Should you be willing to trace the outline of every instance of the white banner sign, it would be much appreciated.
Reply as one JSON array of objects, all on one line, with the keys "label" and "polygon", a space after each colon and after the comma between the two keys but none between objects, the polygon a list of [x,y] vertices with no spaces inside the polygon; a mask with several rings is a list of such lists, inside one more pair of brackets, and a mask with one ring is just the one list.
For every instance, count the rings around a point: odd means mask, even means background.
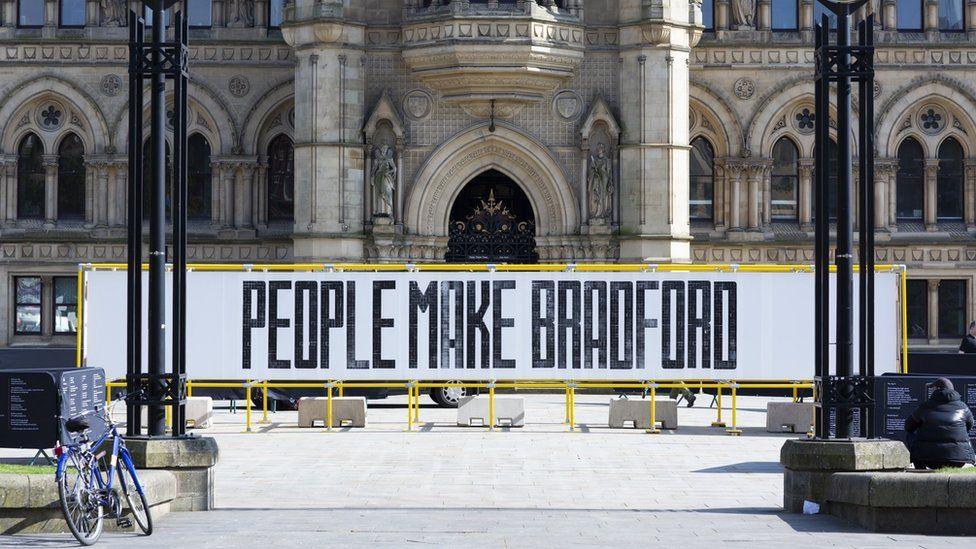
[{"label": "white banner sign", "polygon": [[[342,273],[190,272],[187,278],[187,376],[192,379],[320,380],[659,379],[780,380],[812,379],[814,372],[814,275],[791,273],[450,273],[446,272]],[[102,367],[111,378],[125,377],[125,272],[96,271],[86,273],[84,352],[87,365]],[[875,328],[877,374],[898,371],[897,273],[878,273]]]}]

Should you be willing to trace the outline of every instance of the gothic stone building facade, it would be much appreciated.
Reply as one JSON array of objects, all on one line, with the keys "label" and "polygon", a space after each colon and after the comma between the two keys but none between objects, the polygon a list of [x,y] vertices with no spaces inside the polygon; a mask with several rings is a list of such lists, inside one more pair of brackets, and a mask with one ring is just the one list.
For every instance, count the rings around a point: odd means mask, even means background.
[{"label": "gothic stone building facade", "polygon": [[[189,129],[190,260],[196,262],[454,261],[812,263],[812,24],[820,9],[812,0],[205,0],[192,0],[188,7],[191,19]],[[137,0],[0,0],[0,346],[72,344],[77,299],[72,278],[79,263],[124,261],[127,126],[127,10],[141,8]],[[877,41],[875,219],[866,220],[877,232],[877,261],[909,265],[910,341],[918,348],[951,348],[975,312],[972,296],[976,264],[976,3],[959,0],[879,0],[866,8],[878,14]]]}]

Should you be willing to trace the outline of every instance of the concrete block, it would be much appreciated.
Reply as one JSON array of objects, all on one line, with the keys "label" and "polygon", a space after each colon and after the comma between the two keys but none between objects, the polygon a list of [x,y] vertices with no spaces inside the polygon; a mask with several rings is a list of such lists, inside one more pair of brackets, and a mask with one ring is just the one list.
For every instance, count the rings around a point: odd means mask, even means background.
[{"label": "concrete block", "polygon": [[949,475],[936,473],[870,473],[870,503],[871,507],[892,508],[922,508],[949,507]]},{"label": "concrete block", "polygon": [[859,440],[855,441],[792,439],[786,441],[781,450],[781,463],[786,469],[817,471],[898,471],[906,469],[910,463],[908,450],[901,441],[885,440]]},{"label": "concrete block", "polygon": [[826,483],[825,499],[832,503],[839,502],[861,506],[865,506],[870,504],[871,475],[862,473],[841,473],[829,474]]},{"label": "concrete block", "polygon": [[[332,397],[332,414],[334,427],[366,427],[366,397]],[[298,407],[299,417],[298,423],[300,427],[312,427],[315,422],[321,421],[324,427],[328,423],[328,397],[302,397],[299,401]]]},{"label": "concrete block", "polygon": [[[627,422],[633,422],[634,427],[640,429],[650,429],[650,399],[636,399],[618,398],[610,401],[609,419],[608,423],[610,428],[624,428]],[[677,402],[669,399],[655,399],[655,423],[661,423],[664,429],[677,429],[678,425],[677,416]]]},{"label": "concrete block", "polygon": [[188,429],[206,429],[212,426],[213,418],[213,401],[211,397],[187,397],[185,406],[186,420]]},{"label": "concrete block", "polygon": [[948,474],[948,494],[949,506],[955,508],[963,508],[976,509],[976,474]]},{"label": "concrete block", "polygon": [[767,432],[806,433],[811,431],[814,426],[814,413],[815,407],[814,403],[770,402],[767,405],[766,428]]},{"label": "concrete block", "polygon": [[[489,413],[489,397],[485,395],[472,395],[461,399],[457,412],[457,425],[462,426],[486,426],[490,424]],[[494,411],[495,425],[517,427],[524,427],[524,399],[515,397],[494,397]]]},{"label": "concrete block", "polygon": [[172,503],[172,509],[179,511],[198,511],[213,509],[213,468],[219,457],[219,451],[215,440],[211,438],[191,436],[192,437],[153,439],[128,439],[126,443],[131,452],[135,466],[140,469],[163,469],[169,471],[176,479],[176,496]]}]

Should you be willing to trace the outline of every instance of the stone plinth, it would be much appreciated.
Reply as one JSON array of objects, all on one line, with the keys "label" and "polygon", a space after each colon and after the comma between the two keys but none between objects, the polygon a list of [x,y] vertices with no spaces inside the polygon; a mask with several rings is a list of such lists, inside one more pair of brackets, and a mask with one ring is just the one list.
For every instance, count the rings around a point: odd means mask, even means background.
[{"label": "stone plinth", "polygon": [[808,500],[824,505],[827,501],[826,494],[828,484],[832,475],[843,472],[890,471],[903,471],[910,465],[909,452],[902,442],[882,439],[872,440],[798,440],[787,440],[781,450],[781,462],[784,467],[784,507],[786,511],[797,513],[802,511],[803,501]]},{"label": "stone plinth", "polygon": [[213,509],[213,486],[214,482],[213,469],[218,460],[219,452],[215,439],[207,437],[184,437],[182,438],[161,438],[157,439],[131,438],[126,439],[126,444],[132,454],[133,462],[137,469],[160,469],[170,471],[177,478],[177,490],[171,506],[173,511],[201,511]]}]

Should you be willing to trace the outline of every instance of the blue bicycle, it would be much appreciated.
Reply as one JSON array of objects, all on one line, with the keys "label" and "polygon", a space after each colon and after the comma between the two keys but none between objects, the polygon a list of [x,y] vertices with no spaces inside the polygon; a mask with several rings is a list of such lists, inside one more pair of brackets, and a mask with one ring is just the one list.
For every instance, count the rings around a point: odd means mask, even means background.
[{"label": "blue bicycle", "polygon": [[[102,534],[104,518],[115,518],[120,529],[132,527],[132,520],[123,514],[122,499],[127,505],[131,516],[145,535],[152,535],[153,525],[149,505],[123,438],[112,421],[110,410],[106,407],[100,411],[90,412],[65,420],[65,430],[72,434],[73,441],[59,447],[56,474],[61,508],[70,531],[81,544],[86,546],[94,544]],[[106,432],[93,441],[90,437],[91,426],[85,417],[93,414],[102,414],[107,427]],[[114,486],[117,477],[121,494]],[[107,443],[111,444],[110,451],[102,448]],[[125,396],[113,401],[113,406]]]}]

